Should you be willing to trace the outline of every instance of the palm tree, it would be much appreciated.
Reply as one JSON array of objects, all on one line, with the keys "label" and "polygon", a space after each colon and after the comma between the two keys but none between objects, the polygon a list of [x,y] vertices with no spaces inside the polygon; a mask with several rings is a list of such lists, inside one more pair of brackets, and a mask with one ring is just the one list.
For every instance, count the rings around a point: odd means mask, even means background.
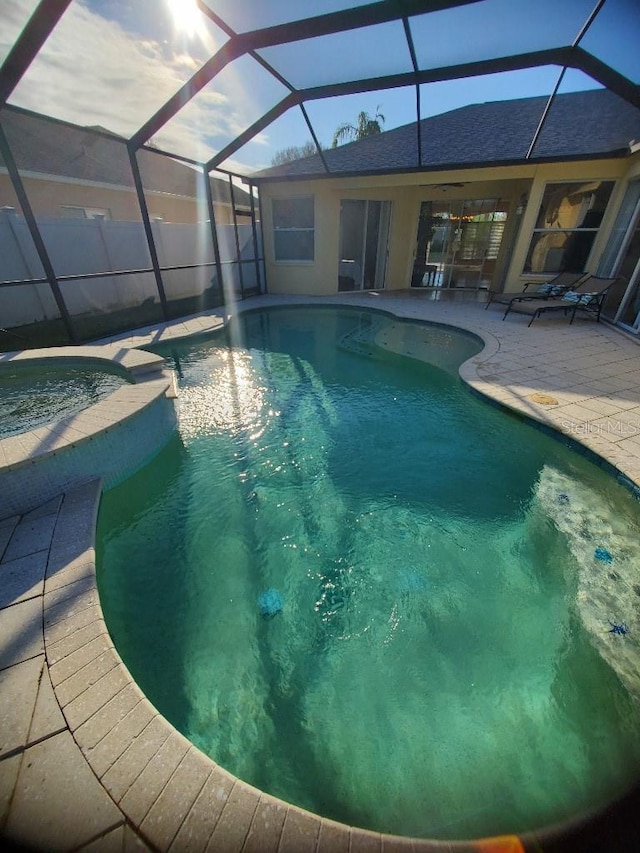
[{"label": "palm tree", "polygon": [[356,126],[350,123],[341,124],[336,130],[333,137],[332,146],[334,148],[344,141],[359,140],[369,136],[381,133],[382,129],[381,125],[385,123],[385,117],[380,112],[379,105],[376,109],[376,115],[372,118],[366,111],[362,111],[358,114]]}]

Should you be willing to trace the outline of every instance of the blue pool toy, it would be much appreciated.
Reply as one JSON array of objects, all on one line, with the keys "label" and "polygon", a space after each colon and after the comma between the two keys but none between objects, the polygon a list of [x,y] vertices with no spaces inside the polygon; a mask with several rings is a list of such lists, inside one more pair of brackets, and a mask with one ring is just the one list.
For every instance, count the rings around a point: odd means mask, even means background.
[{"label": "blue pool toy", "polygon": [[283,597],[277,589],[273,588],[269,588],[260,594],[257,601],[260,612],[263,618],[270,619],[274,617],[282,611],[284,604]]},{"label": "blue pool toy", "polygon": [[609,620],[609,624],[613,627],[610,628],[609,632],[614,634],[623,636],[627,634],[629,630],[627,625],[624,623],[614,623]]},{"label": "blue pool toy", "polygon": [[596,559],[602,562],[607,563],[612,563],[614,558],[612,554],[605,548],[599,545],[595,550],[594,555]]}]

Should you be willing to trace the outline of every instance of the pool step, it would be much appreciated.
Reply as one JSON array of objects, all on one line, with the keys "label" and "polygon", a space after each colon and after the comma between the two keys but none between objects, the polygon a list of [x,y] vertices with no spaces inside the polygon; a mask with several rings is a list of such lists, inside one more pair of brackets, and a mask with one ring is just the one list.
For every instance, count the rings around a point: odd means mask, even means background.
[{"label": "pool step", "polygon": [[365,328],[360,327],[347,332],[341,339],[339,343],[340,348],[361,356],[368,358],[380,358],[381,354],[381,350],[374,342],[375,336],[380,328],[380,324],[373,322]]}]

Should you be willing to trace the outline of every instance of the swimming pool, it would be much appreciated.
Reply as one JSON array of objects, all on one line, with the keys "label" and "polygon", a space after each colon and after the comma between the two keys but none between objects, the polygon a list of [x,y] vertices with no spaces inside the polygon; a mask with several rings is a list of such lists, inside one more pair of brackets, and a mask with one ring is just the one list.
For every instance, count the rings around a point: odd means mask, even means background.
[{"label": "swimming pool", "polygon": [[[291,309],[249,314],[225,337],[172,349],[180,380],[180,434],[152,464],[104,497],[99,520],[99,583],[107,622],[125,662],[152,701],[190,739],[230,771],[277,796],[347,823],[400,834],[453,838],[519,831],[561,820],[605,803],[636,778],[638,769],[638,649],[635,633],[638,503],[603,471],[544,434],[474,398],[456,377],[455,365],[478,350],[477,340],[442,329],[392,320],[371,312]],[[263,593],[279,594],[283,609],[265,619]],[[629,633],[613,633],[610,623],[629,626]],[[437,360],[437,367],[400,354]]]},{"label": "swimming pool", "polygon": [[73,365],[34,363],[22,365],[1,365],[0,370],[0,439],[57,422],[78,413],[132,380],[122,373],[92,366],[85,361]]}]

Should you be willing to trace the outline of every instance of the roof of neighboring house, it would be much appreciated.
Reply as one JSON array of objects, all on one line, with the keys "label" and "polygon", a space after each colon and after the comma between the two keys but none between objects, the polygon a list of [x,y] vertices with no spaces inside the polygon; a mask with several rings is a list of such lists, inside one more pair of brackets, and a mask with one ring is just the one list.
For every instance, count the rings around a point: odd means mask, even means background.
[{"label": "roof of neighboring house", "polygon": [[[77,127],[6,107],[2,113],[2,124],[19,171],[72,178],[79,181],[96,182],[134,188],[134,184],[124,139],[102,128]],[[138,153],[138,161],[144,189],[193,198],[197,198],[197,181],[201,174],[191,167],[172,158],[142,149]],[[229,181],[211,177],[212,196],[215,202],[231,204]],[[239,206],[249,206],[250,198],[246,191],[234,185],[235,204]]]},{"label": "roof of neighboring house", "polygon": [[[322,152],[330,172],[343,173],[391,172],[451,168],[524,162],[547,102],[547,96],[490,102],[467,106],[420,121],[422,165],[418,167],[417,122]],[[608,90],[599,89],[556,95],[529,161],[579,159],[595,156],[621,156],[629,152],[629,142],[640,139],[640,111]],[[315,155],[261,171],[251,177],[260,179],[293,178],[327,175],[319,155]]]}]

